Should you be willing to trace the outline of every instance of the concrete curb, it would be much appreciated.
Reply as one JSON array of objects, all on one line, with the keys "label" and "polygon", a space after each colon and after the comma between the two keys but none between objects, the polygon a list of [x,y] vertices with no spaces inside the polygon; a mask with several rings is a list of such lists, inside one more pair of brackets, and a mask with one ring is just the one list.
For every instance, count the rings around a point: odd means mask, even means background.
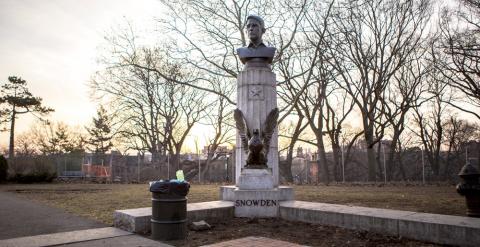
[{"label": "concrete curb", "polygon": [[[151,222],[150,222],[152,211],[150,206],[145,208],[141,208],[121,210],[116,210],[114,213],[114,226],[129,232],[145,234],[151,231]],[[191,203],[187,203],[187,218],[189,222],[196,221],[208,218],[230,218],[234,216],[234,203],[229,201],[209,201],[211,202]]]},{"label": "concrete curb", "polygon": [[[282,201],[279,208],[279,217],[288,220],[335,226],[349,229],[369,231],[382,234],[442,244],[469,246],[480,246],[480,218],[476,218],[446,215],[432,214],[395,210],[341,205],[300,201]],[[229,201],[213,201],[209,202],[187,204],[187,217],[189,221],[195,221],[213,217],[220,218],[227,218],[234,217],[234,203]],[[150,231],[151,208],[142,208],[138,209],[120,210],[115,212],[115,226],[131,232],[145,233]]]},{"label": "concrete curb", "polygon": [[340,205],[299,201],[288,201],[284,202],[280,202],[280,217],[287,220],[321,224],[341,227],[349,229],[370,231],[383,234],[408,238],[442,244],[446,244],[468,246],[480,246],[480,218],[421,213],[405,211],[362,207]]},{"label": "concrete curb", "polygon": [[49,246],[66,244],[94,240],[117,237],[122,236],[131,235],[133,234],[113,227],[107,227],[105,228],[97,228],[85,230],[80,230],[76,231],[55,233],[24,237],[15,238],[3,240],[0,240],[0,246],[5,247],[34,247]]}]

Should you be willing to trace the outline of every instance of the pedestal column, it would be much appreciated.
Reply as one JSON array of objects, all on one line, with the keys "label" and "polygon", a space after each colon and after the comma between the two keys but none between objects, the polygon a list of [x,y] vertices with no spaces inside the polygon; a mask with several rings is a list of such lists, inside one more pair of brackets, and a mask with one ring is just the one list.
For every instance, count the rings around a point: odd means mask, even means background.
[{"label": "pedestal column", "polygon": [[[245,69],[238,75],[237,82],[237,106],[243,113],[251,133],[254,129],[259,129],[262,133],[262,128],[267,116],[271,110],[277,107],[276,92],[276,77],[269,65],[264,64],[257,66],[245,66]],[[273,186],[278,188],[279,180],[278,155],[278,130],[275,130],[271,140],[267,160],[267,165],[273,176]],[[246,163],[247,154],[237,134],[236,143],[236,185],[239,186],[239,179],[242,169]]]}]

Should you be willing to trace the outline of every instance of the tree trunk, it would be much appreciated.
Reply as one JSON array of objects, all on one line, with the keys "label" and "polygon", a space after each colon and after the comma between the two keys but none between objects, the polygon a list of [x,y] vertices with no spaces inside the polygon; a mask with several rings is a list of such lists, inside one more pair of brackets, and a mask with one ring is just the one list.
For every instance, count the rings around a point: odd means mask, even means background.
[{"label": "tree trunk", "polygon": [[399,167],[400,165],[400,163],[397,159],[397,162],[394,160],[395,154],[396,153],[397,153],[396,147],[398,142],[399,136],[400,135],[395,132],[397,131],[394,131],[394,133],[391,144],[390,145],[390,149],[389,151],[386,165],[389,172],[387,174],[387,181],[390,181],[394,179],[394,174],[396,170],[397,166],[395,165],[398,164]]},{"label": "tree trunk", "polygon": [[368,181],[376,181],[376,167],[375,150],[372,148],[374,147],[367,147],[367,153],[368,171]]},{"label": "tree trunk", "polygon": [[160,166],[161,155],[160,152],[156,151],[157,150],[153,150],[151,151],[152,157],[152,163],[153,163],[155,167]]},{"label": "tree trunk", "polygon": [[[326,185],[328,185],[330,181],[329,175],[328,162],[327,164],[326,154],[322,137],[321,135],[320,137],[317,141],[317,148],[318,152],[317,167],[318,167],[317,174],[317,182],[323,181]],[[321,175],[323,172],[323,179],[321,179]]]},{"label": "tree trunk", "polygon": [[395,154],[397,154],[397,159],[398,163],[399,171],[400,172],[402,181],[405,181],[406,179],[406,173],[403,165],[403,161],[401,153],[401,149],[399,147],[399,151]]},{"label": "tree trunk", "polygon": [[375,151],[373,145],[373,126],[367,126],[366,130],[364,134],[367,147],[367,157],[368,177],[368,181],[373,182],[371,181],[376,181],[376,162]]},{"label": "tree trunk", "polygon": [[332,147],[332,151],[334,163],[334,175],[335,181],[342,181],[341,175],[339,174],[343,173],[341,171],[342,169],[341,164],[341,160],[340,156],[341,154],[341,150],[338,144],[333,144]]},{"label": "tree trunk", "polygon": [[[209,174],[210,166],[214,154],[213,153],[209,151],[207,155],[207,158],[204,164],[204,166],[201,165],[201,169],[202,169],[200,174],[201,176],[201,181],[206,182],[206,181],[212,179],[209,177],[207,177],[207,174]],[[200,157],[197,158],[200,159]]]},{"label": "tree trunk", "polygon": [[445,181],[447,180],[449,170],[452,151],[452,145],[451,142],[447,151],[446,157],[445,164],[442,176],[442,180]]},{"label": "tree trunk", "polygon": [[10,131],[9,148],[9,160],[13,162],[14,156],[14,137],[15,123],[16,113],[15,109],[15,105],[14,105],[12,110],[11,123]]},{"label": "tree trunk", "polygon": [[288,150],[286,160],[282,162],[279,162],[279,168],[281,177],[283,177],[284,178],[286,182],[292,183],[293,181],[293,177],[291,169],[292,164],[293,160],[293,148],[290,149],[290,146]]},{"label": "tree trunk", "polygon": [[180,153],[178,152],[176,152],[171,156],[170,161],[170,174],[173,175],[169,177],[173,178],[176,178],[176,171],[182,169],[180,162]]},{"label": "tree trunk", "polygon": [[[302,114],[299,114],[299,118],[296,125],[295,129],[290,142],[287,153],[287,158],[285,162],[280,162],[279,165],[279,169],[281,173],[280,175],[288,182],[293,182],[293,177],[291,169],[292,164],[293,160],[293,154],[295,145],[300,135],[307,125],[306,125],[302,127],[302,124],[304,117]],[[301,113],[300,109],[296,108],[297,112]]]},{"label": "tree trunk", "polygon": [[376,176],[380,181],[384,181],[385,171],[382,160],[382,154],[383,156],[382,147],[383,143],[381,141],[377,143],[376,149],[376,154],[375,159],[376,157],[377,170],[378,168]]}]

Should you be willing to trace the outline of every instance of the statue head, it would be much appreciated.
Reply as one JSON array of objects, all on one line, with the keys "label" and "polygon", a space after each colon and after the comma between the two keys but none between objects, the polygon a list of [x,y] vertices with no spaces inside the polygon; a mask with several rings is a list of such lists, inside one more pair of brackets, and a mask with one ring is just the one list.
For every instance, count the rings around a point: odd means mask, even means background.
[{"label": "statue head", "polygon": [[249,15],[247,18],[246,27],[246,31],[250,40],[250,42],[256,45],[260,44],[262,41],[262,36],[265,32],[266,31],[264,23],[264,21],[261,17],[254,15]]}]

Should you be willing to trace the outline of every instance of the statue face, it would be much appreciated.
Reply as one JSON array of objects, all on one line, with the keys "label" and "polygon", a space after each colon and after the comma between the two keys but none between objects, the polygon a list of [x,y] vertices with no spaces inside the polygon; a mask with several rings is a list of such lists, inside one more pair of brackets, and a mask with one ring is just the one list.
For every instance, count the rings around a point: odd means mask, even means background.
[{"label": "statue face", "polygon": [[247,22],[246,29],[249,39],[254,43],[260,40],[261,40],[262,36],[264,32],[265,31],[261,25],[257,20],[253,19],[248,19]]}]

